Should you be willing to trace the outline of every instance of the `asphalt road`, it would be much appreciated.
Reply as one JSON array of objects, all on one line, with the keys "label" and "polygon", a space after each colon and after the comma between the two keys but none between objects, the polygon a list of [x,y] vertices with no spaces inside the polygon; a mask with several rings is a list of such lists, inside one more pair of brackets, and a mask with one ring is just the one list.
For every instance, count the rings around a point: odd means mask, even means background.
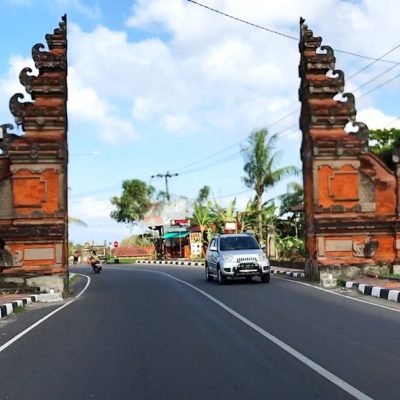
[{"label": "asphalt road", "polygon": [[[205,281],[202,268],[190,266],[158,266],[146,264],[131,266],[106,266],[100,275],[91,274],[88,268],[70,268],[90,275],[91,282],[85,293],[0,352],[0,399],[100,399],[181,400],[214,399],[218,400],[285,399],[399,399],[400,386],[400,313],[349,299],[286,280],[273,278],[269,284],[236,282],[223,286]],[[58,308],[60,304],[36,307],[0,325],[0,347],[12,336]]]}]

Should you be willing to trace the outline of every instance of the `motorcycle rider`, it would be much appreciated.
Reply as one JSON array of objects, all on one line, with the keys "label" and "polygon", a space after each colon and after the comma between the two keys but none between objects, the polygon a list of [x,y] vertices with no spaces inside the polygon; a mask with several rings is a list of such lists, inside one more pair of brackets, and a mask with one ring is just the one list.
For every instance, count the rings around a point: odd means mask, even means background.
[{"label": "motorcycle rider", "polygon": [[89,259],[90,264],[94,272],[95,272],[96,266],[99,266],[100,262],[100,260],[98,256],[97,255],[95,250],[92,250],[92,253]]}]

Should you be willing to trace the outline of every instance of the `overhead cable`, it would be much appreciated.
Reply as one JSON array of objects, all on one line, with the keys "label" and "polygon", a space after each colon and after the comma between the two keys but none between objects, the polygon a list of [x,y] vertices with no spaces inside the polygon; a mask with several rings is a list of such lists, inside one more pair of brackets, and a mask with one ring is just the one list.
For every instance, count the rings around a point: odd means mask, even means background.
[{"label": "overhead cable", "polygon": [[[221,149],[217,152],[213,153],[210,155],[188,164],[174,170],[174,172],[178,172],[198,164],[202,163],[202,162],[219,155],[222,153],[227,151],[248,140],[248,134],[246,137],[225,148]],[[268,125],[267,126],[266,128],[269,129],[273,126],[274,126],[290,117],[295,114],[299,112],[299,108],[297,108],[286,114],[282,117]],[[276,133],[279,133],[292,128],[290,127],[278,132]]]},{"label": "overhead cable", "polygon": [[[217,13],[226,17],[240,22],[269,32],[289,39],[298,41],[299,39],[296,37],[268,28],[259,25],[237,17],[231,15],[193,0],[186,0],[191,3],[192,3],[209,10],[213,12]],[[382,58],[383,57],[378,58],[367,56],[352,52],[334,48],[335,51],[341,53],[354,56],[365,59],[384,62],[388,63],[397,64],[400,62],[396,61],[386,60]]]},{"label": "overhead cable", "polygon": [[[378,58],[374,60],[365,66],[355,72],[348,77],[350,79],[354,77],[360,73],[367,69],[373,65],[377,62],[382,60],[383,58],[384,57],[400,47],[400,44],[398,44],[390,50],[388,51]],[[393,65],[393,69],[396,65],[396,63],[394,67]],[[400,63],[397,63],[398,66]]]}]

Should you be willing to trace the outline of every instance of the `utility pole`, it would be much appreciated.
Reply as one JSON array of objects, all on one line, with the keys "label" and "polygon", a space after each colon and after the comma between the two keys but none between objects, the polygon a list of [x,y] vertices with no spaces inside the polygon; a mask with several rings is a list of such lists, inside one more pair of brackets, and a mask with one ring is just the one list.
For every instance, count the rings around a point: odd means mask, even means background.
[{"label": "utility pole", "polygon": [[168,184],[168,178],[169,178],[180,175],[178,173],[172,174],[167,171],[165,174],[160,174],[152,175],[151,178],[159,177],[160,178],[165,178],[166,196],[166,197],[169,202],[170,198]]}]

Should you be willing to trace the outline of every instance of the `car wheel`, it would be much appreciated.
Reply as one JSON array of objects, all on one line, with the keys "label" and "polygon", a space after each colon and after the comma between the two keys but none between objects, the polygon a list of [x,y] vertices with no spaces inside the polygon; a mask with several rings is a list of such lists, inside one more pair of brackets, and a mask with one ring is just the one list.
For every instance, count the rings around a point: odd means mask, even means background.
[{"label": "car wheel", "polygon": [[220,268],[218,266],[217,274],[218,280],[218,284],[220,285],[224,285],[226,282],[226,276],[224,276],[221,272]]},{"label": "car wheel", "polygon": [[266,274],[263,274],[261,277],[261,281],[264,283],[269,283],[270,279],[270,273]]},{"label": "car wheel", "polygon": [[209,270],[207,264],[205,267],[205,271],[206,279],[207,281],[211,281],[213,280],[213,276],[209,274]]}]

